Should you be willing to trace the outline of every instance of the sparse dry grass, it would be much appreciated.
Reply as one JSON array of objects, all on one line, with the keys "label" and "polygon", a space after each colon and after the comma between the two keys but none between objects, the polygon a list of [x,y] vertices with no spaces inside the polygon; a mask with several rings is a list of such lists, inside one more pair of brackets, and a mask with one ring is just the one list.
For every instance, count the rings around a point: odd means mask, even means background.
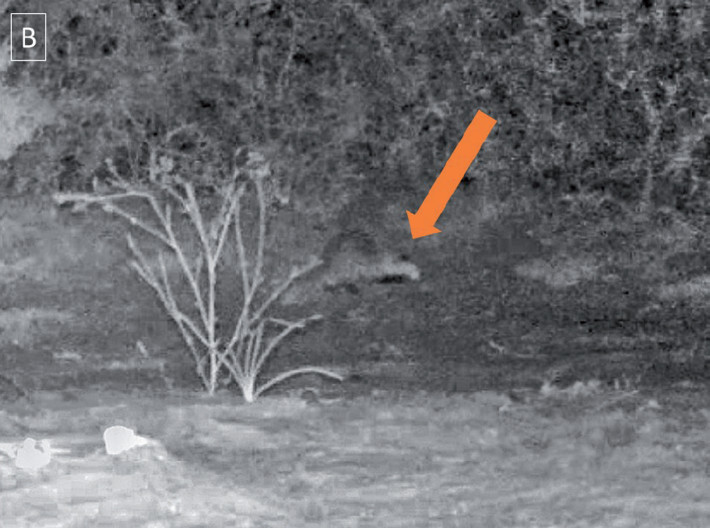
[{"label": "sparse dry grass", "polygon": [[[139,526],[152,521],[176,527],[187,526],[197,518],[210,525],[293,527],[317,526],[576,527],[702,527],[708,515],[708,408],[694,411],[648,404],[648,398],[639,398],[635,410],[598,409],[609,393],[575,400],[537,399],[525,405],[498,405],[506,399],[488,392],[466,397],[429,394],[381,393],[372,396],[314,406],[289,398],[269,397],[249,406],[236,406],[228,399],[201,400],[188,397],[160,401],[134,397],[125,406],[100,404],[87,395],[73,407],[53,408],[46,398],[41,422],[46,437],[53,423],[59,437],[91,438],[97,423],[128,423],[164,443],[170,456],[163,463],[144,456],[139,466],[123,462],[123,478],[139,483],[148,478],[151,488],[124,489],[112,499],[109,488],[92,495],[93,509],[72,499],[73,490],[67,487],[85,473],[107,484],[114,478],[98,453],[71,461],[70,468],[45,475],[44,481],[24,480],[22,490],[46,494],[55,489],[52,506],[70,526],[112,518],[112,505],[120,504]],[[32,507],[19,514],[17,486],[0,490],[4,512],[14,512],[16,522],[34,515],[34,526],[51,526],[50,515]],[[39,423],[27,415],[25,424]],[[145,503],[146,492],[156,499]]]}]

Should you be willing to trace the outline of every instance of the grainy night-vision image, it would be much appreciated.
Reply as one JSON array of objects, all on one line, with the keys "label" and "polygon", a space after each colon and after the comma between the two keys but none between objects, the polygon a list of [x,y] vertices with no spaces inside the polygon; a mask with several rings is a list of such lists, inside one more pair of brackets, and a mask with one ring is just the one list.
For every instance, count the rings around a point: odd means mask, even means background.
[{"label": "grainy night-vision image", "polygon": [[710,5],[704,0],[0,0],[0,524],[3,528],[118,527],[157,528],[442,527],[447,528],[706,527],[710,482]]}]

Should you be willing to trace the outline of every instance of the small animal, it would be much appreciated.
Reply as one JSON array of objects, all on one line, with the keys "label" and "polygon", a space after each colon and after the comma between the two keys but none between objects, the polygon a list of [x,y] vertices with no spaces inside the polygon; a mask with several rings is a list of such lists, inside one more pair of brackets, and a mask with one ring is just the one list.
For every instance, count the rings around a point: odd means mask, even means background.
[{"label": "small animal", "polygon": [[370,236],[356,231],[346,231],[328,243],[324,248],[321,266],[287,291],[282,299],[283,304],[301,304],[313,301],[328,292],[335,293],[342,291],[357,294],[359,290],[358,285],[369,283],[401,283],[407,281],[417,281],[420,277],[420,270],[414,263],[410,262],[406,256],[379,249]]},{"label": "small animal", "polygon": [[117,455],[136,447],[140,447],[157,444],[153,440],[136,434],[134,430],[124,426],[118,425],[107,427],[103,434],[103,437],[107,454],[112,455]]},{"label": "small animal", "polygon": [[50,440],[44,439],[38,441],[28,436],[21,444],[7,443],[0,443],[0,452],[4,453],[7,457],[13,460],[16,467],[22,469],[30,471],[36,471],[48,465],[51,461],[53,454],[64,454],[68,453],[68,449],[58,449],[51,446]]},{"label": "small animal", "polygon": [[40,440],[39,442],[32,438],[26,438],[21,447],[16,451],[15,464],[18,468],[32,470],[36,470],[48,465],[51,460],[51,448],[49,440]]}]

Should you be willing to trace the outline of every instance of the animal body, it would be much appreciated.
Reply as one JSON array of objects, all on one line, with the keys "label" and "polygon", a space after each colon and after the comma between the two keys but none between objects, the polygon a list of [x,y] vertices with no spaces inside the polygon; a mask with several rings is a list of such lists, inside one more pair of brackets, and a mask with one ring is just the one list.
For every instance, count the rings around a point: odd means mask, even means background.
[{"label": "animal body", "polygon": [[299,304],[311,301],[328,293],[346,292],[357,293],[360,285],[376,283],[399,283],[407,281],[417,281],[420,277],[420,271],[416,265],[408,260],[406,256],[380,249],[371,236],[361,231],[344,231],[329,241],[324,248],[322,258],[323,264],[310,275],[293,287],[284,297],[283,304]]}]

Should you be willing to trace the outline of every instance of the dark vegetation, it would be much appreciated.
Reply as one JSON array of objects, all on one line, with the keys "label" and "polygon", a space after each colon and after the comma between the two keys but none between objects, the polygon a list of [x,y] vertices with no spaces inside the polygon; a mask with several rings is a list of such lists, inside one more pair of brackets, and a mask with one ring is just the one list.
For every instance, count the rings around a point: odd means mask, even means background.
[{"label": "dark vegetation", "polygon": [[[96,189],[109,179],[111,165],[126,178],[144,182],[150,145],[169,152],[184,174],[207,188],[241,162],[234,149],[244,147],[264,153],[274,171],[274,266],[310,254],[339,250],[331,241],[348,233],[364,239],[365,252],[389,251],[419,266],[423,278],[414,284],[395,274],[371,282],[327,289],[314,301],[328,320],[299,337],[293,348],[355,366],[370,353],[398,350],[416,365],[414,375],[388,381],[409,387],[453,390],[540,385],[549,367],[567,372],[554,379],[600,378],[609,384],[628,379],[635,385],[707,381],[707,204],[710,197],[710,62],[710,9],[700,0],[540,2],[462,0],[370,2],[359,0],[165,1],[57,0],[50,2],[8,2],[3,13],[38,10],[48,12],[48,62],[41,64],[12,63],[3,75],[6,86],[38,89],[57,117],[2,163],[3,218],[21,218],[24,231],[6,229],[2,258],[7,266],[33,255],[58,256],[68,248],[81,257],[43,280],[32,267],[2,285],[2,308],[73,303],[87,312],[79,327],[40,328],[32,347],[3,339],[3,366],[8,372],[18,356],[34,364],[65,341],[67,347],[118,358],[139,339],[153,339],[155,349],[171,353],[170,327],[135,277],[123,272],[123,226],[94,212],[79,221],[63,210],[51,217],[53,228],[33,227],[17,196],[36,196],[33,207],[47,215],[51,206],[41,200],[52,192]],[[410,241],[404,210],[415,210],[478,108],[499,121],[438,225],[444,233],[424,240]],[[92,234],[68,239],[63,249],[47,239],[78,225]],[[30,380],[33,368],[21,363],[18,376]]]}]

